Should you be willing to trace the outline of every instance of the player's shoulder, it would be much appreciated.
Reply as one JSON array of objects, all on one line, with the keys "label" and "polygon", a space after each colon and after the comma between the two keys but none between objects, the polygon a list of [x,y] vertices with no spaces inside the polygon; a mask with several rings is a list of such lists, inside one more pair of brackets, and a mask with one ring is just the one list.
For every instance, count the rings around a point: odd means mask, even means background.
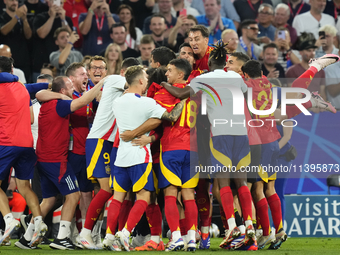
[{"label": "player's shoulder", "polygon": [[118,83],[119,84],[124,86],[126,82],[126,81],[125,77],[118,75],[112,75],[108,76],[104,82],[104,89],[106,85],[110,87],[112,86],[116,87]]}]

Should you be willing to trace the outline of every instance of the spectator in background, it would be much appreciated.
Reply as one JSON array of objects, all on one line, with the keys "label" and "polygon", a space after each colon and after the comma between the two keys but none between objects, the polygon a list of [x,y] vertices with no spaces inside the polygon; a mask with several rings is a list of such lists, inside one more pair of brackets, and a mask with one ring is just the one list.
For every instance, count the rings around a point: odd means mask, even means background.
[{"label": "spectator in background", "polygon": [[254,42],[258,42],[258,38],[257,38],[259,30],[257,22],[254,20],[245,20],[240,24],[241,34],[242,35],[239,39],[239,42],[238,47],[236,51],[241,52],[248,55],[251,59],[258,60],[263,49]]},{"label": "spectator in background", "polygon": [[335,26],[335,21],[333,17],[327,14],[321,13],[324,11],[326,4],[326,0],[310,0],[310,3],[311,7],[310,11],[296,16],[293,21],[293,27],[296,29],[298,37],[302,32],[308,32],[313,33],[314,37],[318,39],[318,30],[319,28],[328,24],[329,25]]},{"label": "spectator in background", "polygon": [[[130,57],[138,58],[139,54],[136,50],[132,49],[125,44],[127,33],[125,26],[121,23],[117,23],[117,24],[112,25],[110,34],[111,38],[113,41],[115,43],[120,47],[122,56],[123,56],[123,59]],[[99,55],[104,56],[105,52],[106,49]]]},{"label": "spectator in background", "polygon": [[130,6],[122,4],[123,5],[120,5],[117,11],[120,21],[120,22],[124,24],[128,33],[126,38],[126,42],[127,46],[133,49],[138,50],[138,45],[140,44],[140,40],[143,34],[141,30],[137,27],[136,27],[134,15],[132,8]]},{"label": "spectator in background", "polygon": [[288,23],[291,27],[293,22],[293,21],[295,17],[296,16],[300,14],[308,12],[310,9],[310,5],[303,0],[288,0],[288,4],[290,11],[290,17],[288,21]]},{"label": "spectator in background", "polygon": [[49,8],[47,4],[43,3],[42,1],[36,0],[25,0],[24,3],[26,5],[27,9],[27,18],[30,25],[32,28],[34,17],[39,14],[44,12],[48,12]]},{"label": "spectator in background", "polygon": [[[197,9],[191,7],[190,2],[186,0],[172,0],[173,7],[172,5],[171,10],[171,15],[177,18],[181,14],[181,10],[182,12],[185,8],[186,11],[185,11],[187,15],[192,15],[195,17],[201,14],[196,10]],[[152,13],[159,13],[159,10],[158,3],[155,3]]]},{"label": "spectator in background", "polygon": [[[128,5],[132,8],[133,12],[135,15],[136,24],[139,29],[143,30],[143,26],[145,19],[151,15],[152,15],[152,9],[155,4],[155,0],[123,0],[122,3]],[[112,1],[115,2],[120,2],[118,1]]]},{"label": "spectator in background", "polygon": [[326,6],[324,12],[324,13],[334,17],[336,23],[340,14],[340,1],[338,0],[329,0],[331,1],[327,1]]},{"label": "spectator in background", "polygon": [[237,34],[234,30],[230,29],[227,29],[222,32],[221,39],[222,39],[224,43],[228,43],[228,45],[224,48],[226,48],[228,53],[232,53],[236,51],[238,47],[239,41],[238,35]]},{"label": "spectator in background", "polygon": [[87,73],[88,78],[89,76],[89,72],[88,74],[89,68],[90,59],[93,57],[89,55],[85,55],[87,56],[84,56],[82,61],[81,61],[85,68]]},{"label": "spectator in background", "polygon": [[33,33],[37,35],[33,39],[33,80],[36,80],[36,78],[40,73],[41,66],[45,63],[49,63],[49,57],[52,52],[58,50],[58,47],[55,43],[54,37],[54,33],[58,27],[64,27],[68,29],[71,34],[73,25],[71,18],[67,17],[63,8],[63,0],[61,6],[53,5],[53,0],[48,0],[49,11],[42,13],[38,14],[34,19],[33,24]]},{"label": "spectator in background", "polygon": [[[222,17],[225,17],[230,19],[233,21],[236,28],[237,29],[238,29],[240,21],[240,18],[231,0],[221,0],[221,6],[220,13]],[[193,0],[191,4],[191,7],[195,8],[200,14],[201,15],[205,15],[204,2],[203,0]]]},{"label": "spectator in background", "polygon": [[[340,77],[339,73],[340,67],[340,61],[336,63],[331,65],[325,68],[326,86],[326,88],[327,98],[332,105],[339,111],[340,109]],[[340,54],[340,52],[337,53]]]},{"label": "spectator in background", "polygon": [[141,39],[141,43],[139,47],[139,48],[141,55],[141,56],[137,58],[137,59],[141,65],[142,65],[145,67],[149,67],[149,64],[151,56],[151,52],[155,49],[155,45],[153,39],[151,35],[143,35]]},{"label": "spectator in background", "polygon": [[187,41],[189,29],[194,26],[198,24],[198,23],[195,17],[191,15],[186,15],[188,16],[179,16],[177,19],[176,25],[172,29],[169,35],[168,41],[169,45],[174,45],[173,47],[175,52],[177,52],[180,45],[185,42],[186,39]]},{"label": "spectator in background", "polygon": [[267,37],[269,38],[268,43],[274,40],[276,28],[272,25],[274,15],[274,11],[273,7],[269,4],[263,4],[260,5],[258,12],[258,17],[259,37]]},{"label": "spectator in background", "polygon": [[276,6],[275,11],[274,17],[274,21],[273,23],[276,28],[283,27],[287,28],[288,29],[291,41],[291,45],[293,45],[296,43],[297,39],[297,34],[295,28],[294,28],[290,25],[287,23],[290,17],[290,11],[289,6],[283,3],[281,3]]},{"label": "spectator in background", "polygon": [[118,74],[120,74],[121,66],[123,59],[121,49],[118,44],[114,43],[110,43],[106,49],[104,56],[107,63],[107,75]]},{"label": "spectator in background", "polygon": [[52,65],[48,63],[44,63],[41,68],[40,70],[40,74],[47,74],[53,77],[54,78],[56,77],[57,69]]},{"label": "spectator in background", "polygon": [[[162,46],[169,47],[168,39],[167,37],[166,39],[164,34],[167,28],[166,27],[165,19],[162,15],[158,14],[154,14],[150,20],[150,27],[151,35],[154,41],[155,47],[157,48]],[[172,44],[171,47],[173,46]]]},{"label": "spectator in background", "polygon": [[261,4],[266,3],[272,5],[272,4],[271,0],[235,0],[233,4],[237,12],[240,17],[241,23],[243,20],[250,19],[255,20],[258,16],[258,10]]},{"label": "spectator in background", "polygon": [[[299,51],[302,58],[301,62],[292,66],[287,70],[286,74],[286,78],[290,78],[292,79],[288,80],[289,86],[291,86],[292,81],[297,78],[302,74],[308,69],[309,69],[309,64],[308,64],[310,60],[311,59],[315,58],[315,49],[318,47],[314,45],[316,41],[314,37],[312,40],[308,39],[301,42],[299,46]],[[325,102],[327,99],[325,91],[325,73],[323,69],[315,74],[314,79],[313,79],[307,89],[311,92],[318,91],[320,95],[324,98]]]},{"label": "spectator in background", "polygon": [[207,27],[208,27],[210,36],[209,37],[209,44],[213,44],[217,41],[221,39],[221,35],[223,30],[228,29],[232,29],[236,31],[235,25],[234,25],[233,21],[227,18],[221,17],[220,11],[221,7],[221,0],[205,0],[204,5],[206,15],[201,15],[196,17],[197,20],[199,25],[203,25]]},{"label": "spectator in background", "polygon": [[51,53],[50,56],[50,63],[57,68],[57,76],[61,76],[65,75],[65,72],[69,65],[73,63],[82,61],[83,57],[81,53],[77,50],[73,50],[73,46],[75,42],[79,39],[79,35],[75,32],[70,33],[67,28],[58,28],[55,32],[54,36],[55,40],[55,44],[59,47],[59,50]]},{"label": "spectator in background", "polygon": [[[316,46],[319,46],[315,53],[315,57],[317,58],[321,57],[326,54],[338,54],[339,49],[338,49],[334,46],[333,41],[337,34],[337,29],[333,26],[329,25],[325,25],[319,29],[319,38],[316,43]],[[324,32],[326,36],[320,36],[320,32]]]},{"label": "spectator in background", "polygon": [[[0,56],[2,56],[10,58],[12,57],[11,49],[7,45],[3,44],[1,44],[0,47]],[[25,83],[26,83],[26,79],[23,71],[13,66],[13,74],[17,76],[18,76],[20,82]]]},{"label": "spectator in background", "polygon": [[263,75],[267,77],[268,78],[285,78],[285,72],[282,66],[277,62],[278,60],[278,46],[274,43],[270,43],[263,46],[263,60],[262,67]]},{"label": "spectator in background", "polygon": [[12,51],[12,57],[14,60],[17,68],[21,69],[25,74],[27,80],[31,82],[31,64],[28,44],[28,40],[32,37],[32,31],[27,19],[27,8],[24,4],[18,9],[18,0],[5,0],[6,10],[0,16],[0,39],[1,43],[8,45]]},{"label": "spectator in background", "polygon": [[292,53],[290,46],[290,41],[291,41],[289,32],[287,28],[283,27],[279,27],[276,31],[274,41],[278,48],[278,62],[283,68],[285,72],[287,69],[287,62],[290,58],[294,58],[295,56],[295,59],[294,63],[299,62],[299,60],[296,60],[296,56]]},{"label": "spectator in background", "polygon": [[[171,28],[174,27],[177,21],[177,20],[171,13],[172,4],[172,0],[159,0],[158,2],[159,12],[158,14],[162,15],[164,18],[166,26],[166,30],[165,37],[168,37]],[[150,27],[151,19],[155,16],[153,15],[148,17],[144,20],[143,30],[143,34],[151,34],[151,29]]]},{"label": "spectator in background", "polygon": [[96,55],[105,50],[107,46],[111,41],[110,34],[109,32],[112,25],[118,21],[118,16],[110,13],[109,7],[106,1],[94,0],[89,8],[87,13],[80,14],[79,19],[79,29],[84,38],[82,51],[83,55]]}]

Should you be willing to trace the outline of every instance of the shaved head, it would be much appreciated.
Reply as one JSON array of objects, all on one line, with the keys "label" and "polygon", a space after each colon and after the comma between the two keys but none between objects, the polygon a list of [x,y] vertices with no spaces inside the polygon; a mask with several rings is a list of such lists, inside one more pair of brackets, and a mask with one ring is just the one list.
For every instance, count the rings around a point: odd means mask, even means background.
[{"label": "shaved head", "polygon": [[1,44],[0,47],[0,56],[4,56],[10,58],[12,57],[11,50],[12,49],[8,48],[10,47],[4,44]]}]

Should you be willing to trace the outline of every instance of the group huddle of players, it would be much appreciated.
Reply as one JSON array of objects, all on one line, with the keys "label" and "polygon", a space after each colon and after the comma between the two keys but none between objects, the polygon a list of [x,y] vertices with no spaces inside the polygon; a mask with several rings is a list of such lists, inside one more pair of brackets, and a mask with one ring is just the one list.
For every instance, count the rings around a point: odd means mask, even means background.
[{"label": "group huddle of players", "polygon": [[[124,59],[121,75],[112,75],[102,80],[76,100],[64,100],[66,96],[72,97],[72,86],[66,77],[57,77],[53,82],[51,91],[40,92],[39,100],[47,102],[42,105],[39,117],[39,127],[45,125],[47,136],[58,136],[59,145],[46,144],[52,139],[37,138],[38,168],[42,171],[59,173],[54,184],[66,198],[63,208],[58,236],[50,246],[56,249],[73,249],[77,246],[88,249],[106,248],[113,251],[130,250],[157,250],[174,251],[179,250],[196,251],[197,228],[201,232],[199,249],[210,249],[211,202],[209,194],[211,184],[213,194],[220,206],[225,235],[220,247],[226,249],[258,250],[270,245],[270,249],[278,249],[287,238],[283,228],[281,201],[275,190],[276,174],[263,170],[261,165],[276,166],[280,149],[278,142],[281,137],[275,122],[291,118],[302,112],[294,105],[287,106],[285,117],[278,111],[271,115],[251,115],[245,103],[245,114],[233,115],[233,104],[231,86],[245,94],[251,87],[254,108],[264,110],[270,109],[272,104],[272,84],[262,75],[260,63],[241,53],[228,54],[223,43],[208,47],[209,33],[205,27],[199,25],[192,28],[189,33],[189,44],[181,45],[178,59],[170,49],[161,47],[153,51],[151,63],[153,68],[147,71],[133,58]],[[87,179],[98,180],[100,188],[88,207],[83,228],[74,241],[70,239],[70,227],[75,208],[79,200],[79,190],[77,179],[66,161],[44,161],[44,155],[54,146],[69,148],[69,114],[81,108],[86,109],[102,87],[102,94],[92,126],[86,140]],[[329,54],[311,62],[309,69],[293,83],[292,87],[307,88],[314,75],[326,66],[339,61],[339,56]],[[18,247],[35,248],[47,229],[38,213],[32,210],[34,217]],[[142,246],[131,248],[129,240],[132,232],[145,212],[152,237]],[[106,235],[102,243],[92,238],[93,229],[106,203],[112,196],[113,189],[113,198],[108,208]],[[236,168],[236,171],[217,172],[207,180],[194,169],[200,164]],[[305,108],[316,107],[335,112],[334,108],[314,92],[309,102],[303,104]],[[256,127],[248,125],[213,125],[215,119],[231,119],[236,123],[246,123],[250,120],[262,121],[263,125]],[[162,241],[162,214],[163,209],[172,237],[165,246]],[[206,116],[200,112],[201,100],[205,93],[217,95],[206,97]],[[268,207],[270,207],[276,235],[271,235]],[[252,174],[237,170],[250,165],[258,169]],[[11,221],[4,216],[7,234],[12,230]],[[47,194],[43,192],[44,198],[54,197],[54,191]],[[45,207],[49,208],[55,201],[45,201]],[[302,94],[296,93],[291,97],[299,98]],[[45,179],[53,178],[46,175]]]}]

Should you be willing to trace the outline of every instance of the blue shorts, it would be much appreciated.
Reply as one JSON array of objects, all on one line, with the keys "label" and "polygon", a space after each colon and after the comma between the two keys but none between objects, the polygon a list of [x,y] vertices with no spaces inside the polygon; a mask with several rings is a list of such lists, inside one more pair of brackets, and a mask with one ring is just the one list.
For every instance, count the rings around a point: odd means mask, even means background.
[{"label": "blue shorts", "polygon": [[9,175],[10,170],[13,166],[15,169],[15,177],[21,180],[26,180],[33,179],[34,167],[35,166],[37,157],[33,148],[26,147],[6,146],[0,146],[0,180],[5,180]]},{"label": "blue shorts", "polygon": [[86,139],[86,153],[87,175],[87,179],[93,180],[99,178],[109,178],[111,173],[110,164],[110,154],[112,149],[113,143],[106,140],[100,139]]},{"label": "blue shorts", "polygon": [[185,150],[176,150],[172,151],[160,152],[160,165],[161,171],[158,178],[158,188],[164,188],[171,185],[183,188],[194,188],[197,186],[199,179],[199,172],[195,173],[195,166],[198,165],[198,156],[197,152],[193,152]]},{"label": "blue shorts", "polygon": [[270,143],[264,144],[261,145],[261,163],[259,171],[259,176],[258,180],[262,180],[266,182],[270,180],[276,180],[276,174],[275,167],[278,167],[278,163],[279,151],[280,151],[278,141],[275,141]]},{"label": "blue shorts", "polygon": [[68,156],[68,161],[70,164],[78,181],[80,191],[83,192],[91,192],[93,189],[93,183],[87,177],[86,160],[86,156],[73,153],[74,152],[69,151]]},{"label": "blue shorts", "polygon": [[113,172],[114,175],[113,180],[113,187],[112,187],[115,191],[122,192],[128,192],[132,188],[132,192],[137,192],[143,189],[150,191],[155,191],[153,176],[152,169],[152,163],[145,163],[127,167],[119,167],[115,166]]},{"label": "blue shorts", "polygon": [[242,167],[247,167],[250,163],[251,159],[250,154],[250,149],[248,137],[245,135],[241,136],[225,135],[220,136],[215,136],[210,139],[211,160],[212,166],[227,167],[233,167],[233,169],[238,170]]},{"label": "blue shorts", "polygon": [[37,162],[37,167],[41,180],[41,184],[42,194],[43,198],[53,197],[60,193],[64,196],[79,191],[78,181],[77,180],[71,166],[68,162],[57,163],[51,162]]}]

